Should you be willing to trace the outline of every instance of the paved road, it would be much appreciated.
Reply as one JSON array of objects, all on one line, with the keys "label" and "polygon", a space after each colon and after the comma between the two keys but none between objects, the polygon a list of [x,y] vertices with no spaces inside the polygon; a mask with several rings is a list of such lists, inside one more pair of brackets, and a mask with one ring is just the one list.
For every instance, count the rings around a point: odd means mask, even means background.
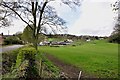
[{"label": "paved road", "polygon": [[0,47],[0,53],[10,51],[21,47],[25,45],[12,45],[12,46]]}]

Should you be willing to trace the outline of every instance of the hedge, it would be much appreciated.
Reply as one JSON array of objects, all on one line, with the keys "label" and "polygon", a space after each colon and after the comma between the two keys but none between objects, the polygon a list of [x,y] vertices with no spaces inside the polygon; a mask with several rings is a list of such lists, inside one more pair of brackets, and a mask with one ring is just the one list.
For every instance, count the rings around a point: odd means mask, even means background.
[{"label": "hedge", "polygon": [[[18,75],[19,79],[21,77],[31,78],[29,77],[34,77],[38,76],[38,71],[36,67],[35,59],[35,55],[37,52],[34,48],[30,47],[28,48],[24,48],[19,51],[16,62],[15,68],[18,69],[17,73],[18,71],[20,75]],[[27,66],[27,68],[21,68],[21,66],[24,66],[23,62],[24,64],[24,60],[25,62],[27,59],[28,62],[25,67]],[[25,72],[25,74],[21,74],[24,72]],[[24,77],[24,75],[25,75],[25,76]]]}]

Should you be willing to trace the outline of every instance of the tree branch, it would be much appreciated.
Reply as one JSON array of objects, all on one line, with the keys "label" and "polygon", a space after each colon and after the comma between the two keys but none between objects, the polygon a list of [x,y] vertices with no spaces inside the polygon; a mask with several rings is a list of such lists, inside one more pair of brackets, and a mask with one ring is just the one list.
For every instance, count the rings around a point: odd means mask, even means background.
[{"label": "tree branch", "polygon": [[13,9],[8,6],[4,4],[2,4],[3,6],[8,8],[14,12],[20,19],[24,22],[32,29],[33,29],[29,24],[29,23],[22,18],[20,14]]},{"label": "tree branch", "polygon": [[37,34],[39,33],[41,25],[40,27],[40,24],[42,19],[42,15],[46,6],[48,2],[46,1],[43,5],[42,9],[40,13],[39,22],[38,23]]}]

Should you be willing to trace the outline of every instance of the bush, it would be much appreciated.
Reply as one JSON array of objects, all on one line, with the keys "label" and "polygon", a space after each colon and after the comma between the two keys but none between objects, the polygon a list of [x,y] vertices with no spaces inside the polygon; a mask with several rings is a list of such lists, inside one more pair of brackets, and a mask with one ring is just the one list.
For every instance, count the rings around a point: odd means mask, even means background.
[{"label": "bush", "polygon": [[6,45],[13,44],[22,44],[22,42],[18,37],[14,36],[9,36],[11,37],[7,37],[4,41],[5,46]]},{"label": "bush", "polygon": [[[15,68],[19,70],[17,71],[18,73],[18,77],[23,77],[27,78],[36,77],[38,76],[38,71],[36,67],[35,60],[35,55],[37,52],[34,48],[30,47],[32,48],[24,48],[20,50],[18,55],[17,58]],[[29,62],[25,64],[27,65],[22,64],[26,61],[27,61]],[[28,66],[27,67],[27,68],[24,67]]]},{"label": "bush", "polygon": [[2,75],[3,75],[12,71],[12,66],[15,66],[15,64],[18,52],[18,49],[16,50],[3,53],[2,54]]},{"label": "bush", "polygon": [[16,63],[16,67],[19,67],[21,63],[25,60],[35,60],[36,49],[35,51],[35,49],[31,47],[32,48],[24,48],[20,50],[18,55],[17,58]]},{"label": "bush", "polygon": [[120,45],[120,34],[113,34],[115,35],[111,35],[108,40],[109,42],[114,43],[119,43]]}]

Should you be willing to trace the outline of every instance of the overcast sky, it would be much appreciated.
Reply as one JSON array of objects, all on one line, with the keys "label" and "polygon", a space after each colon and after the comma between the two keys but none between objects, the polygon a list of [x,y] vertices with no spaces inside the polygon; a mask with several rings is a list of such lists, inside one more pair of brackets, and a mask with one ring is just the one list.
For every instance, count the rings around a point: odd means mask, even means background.
[{"label": "overcast sky", "polygon": [[[111,3],[115,2],[117,0],[85,0],[83,1],[81,6],[76,8],[77,9],[72,9],[65,5],[61,4],[58,3],[60,2],[51,3],[50,5],[54,6],[56,8],[58,15],[62,17],[67,22],[68,32],[67,31],[68,34],[79,35],[77,36],[82,35],[87,35],[104,36],[109,36],[113,30],[113,28],[115,24],[115,20],[113,18],[115,15],[113,11],[112,10]],[[0,28],[0,33],[8,34],[8,30],[9,30],[9,34],[13,34],[19,31],[23,31],[23,30],[25,26],[25,25],[22,21],[16,20],[14,21],[13,22],[14,25],[9,26],[11,27],[5,28]]]}]

